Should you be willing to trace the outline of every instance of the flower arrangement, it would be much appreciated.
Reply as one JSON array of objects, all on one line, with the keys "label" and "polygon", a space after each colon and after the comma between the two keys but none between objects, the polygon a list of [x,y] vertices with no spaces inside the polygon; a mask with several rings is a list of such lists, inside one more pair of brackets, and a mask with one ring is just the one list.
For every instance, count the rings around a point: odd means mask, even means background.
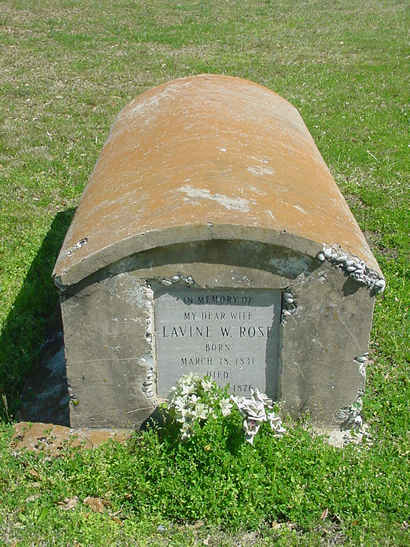
[{"label": "flower arrangement", "polygon": [[268,422],[275,436],[282,436],[286,431],[279,416],[267,396],[256,389],[251,391],[251,398],[230,396],[214,382],[208,378],[204,378],[191,373],[181,377],[174,388],[172,387],[170,401],[164,405],[166,410],[179,427],[181,439],[187,439],[192,435],[195,424],[205,421],[210,417],[228,417],[235,407],[243,417],[243,427],[246,441],[252,444],[263,422]]}]

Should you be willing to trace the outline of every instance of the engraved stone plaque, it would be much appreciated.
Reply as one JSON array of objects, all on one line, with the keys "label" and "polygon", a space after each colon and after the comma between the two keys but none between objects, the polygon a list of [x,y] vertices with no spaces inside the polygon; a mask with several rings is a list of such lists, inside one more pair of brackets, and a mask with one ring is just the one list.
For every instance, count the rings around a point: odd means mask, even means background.
[{"label": "engraved stone plaque", "polygon": [[222,386],[229,384],[231,393],[248,396],[252,388],[256,387],[273,398],[277,396],[279,368],[279,334],[281,295],[279,290],[200,289],[175,287],[162,289],[155,294],[154,307],[158,393],[159,397],[168,397],[171,388],[182,375],[192,372],[202,376],[209,376]]}]

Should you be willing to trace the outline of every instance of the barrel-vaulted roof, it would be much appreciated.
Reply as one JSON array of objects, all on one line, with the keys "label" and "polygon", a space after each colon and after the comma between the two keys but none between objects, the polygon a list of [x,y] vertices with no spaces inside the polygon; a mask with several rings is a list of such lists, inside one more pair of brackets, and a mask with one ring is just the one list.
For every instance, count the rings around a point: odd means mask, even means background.
[{"label": "barrel-vaulted roof", "polygon": [[289,103],[271,90],[244,79],[218,75],[201,75],[172,81],[142,93],[121,111],[114,124],[86,188],[56,263],[54,274],[59,284],[70,285],[113,262],[140,251],[179,242],[212,239],[243,239],[270,242],[314,255],[325,245],[340,245],[345,251],[364,260],[369,267],[379,271],[377,264],[359,227],[331,175],[298,111]]}]

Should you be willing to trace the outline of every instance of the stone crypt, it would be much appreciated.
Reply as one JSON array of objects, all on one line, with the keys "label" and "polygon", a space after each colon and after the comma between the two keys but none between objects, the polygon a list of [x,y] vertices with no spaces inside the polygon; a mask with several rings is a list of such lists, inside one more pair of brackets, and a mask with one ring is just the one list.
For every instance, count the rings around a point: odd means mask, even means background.
[{"label": "stone crypt", "polygon": [[368,344],[375,295],[384,289],[384,279],[364,237],[297,110],[277,94],[257,84],[238,78],[215,75],[202,75],[172,81],[143,93],[120,112],[91,176],[52,273],[61,296],[68,383],[71,395],[70,426],[131,428],[145,422],[181,375],[190,372],[209,376],[222,385],[230,384],[231,392],[246,395],[255,386],[283,404],[285,410],[296,416],[308,411],[314,424],[328,428],[348,427],[357,416],[364,387]]}]

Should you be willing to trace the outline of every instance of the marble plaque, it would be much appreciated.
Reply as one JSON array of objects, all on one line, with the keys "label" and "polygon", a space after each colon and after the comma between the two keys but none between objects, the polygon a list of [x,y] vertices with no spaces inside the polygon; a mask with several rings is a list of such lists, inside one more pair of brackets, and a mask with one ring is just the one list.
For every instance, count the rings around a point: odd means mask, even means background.
[{"label": "marble plaque", "polygon": [[279,290],[244,290],[222,289],[166,288],[155,294],[154,306],[156,358],[157,364],[157,384],[158,396],[166,398],[172,387],[182,375],[192,372],[202,376],[209,376],[222,386],[229,384],[231,393],[247,396],[253,387],[258,388],[273,398],[277,397],[279,366],[279,336],[281,295]]}]

